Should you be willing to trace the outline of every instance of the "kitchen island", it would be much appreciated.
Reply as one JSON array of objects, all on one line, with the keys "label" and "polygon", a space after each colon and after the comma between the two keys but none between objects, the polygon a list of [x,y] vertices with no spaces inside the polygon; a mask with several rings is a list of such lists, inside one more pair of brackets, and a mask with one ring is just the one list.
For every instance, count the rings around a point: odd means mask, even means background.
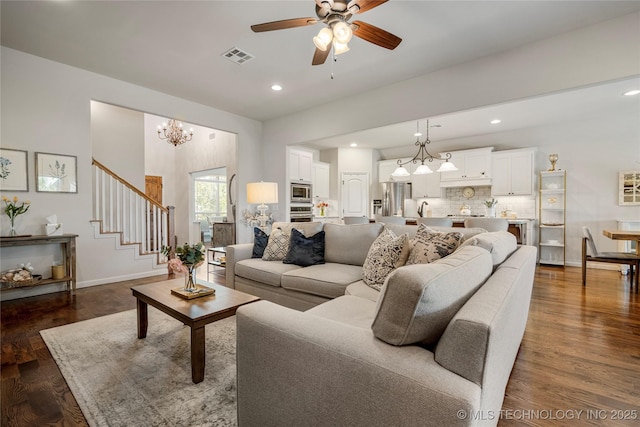
[{"label": "kitchen island", "polygon": [[[516,236],[518,244],[533,245],[535,244],[533,240],[534,233],[533,232],[534,219],[526,218],[516,218],[514,219],[508,219],[509,225],[508,231]],[[446,216],[453,221],[453,227],[464,227],[464,220],[472,216]],[[417,218],[406,218],[407,224],[417,224]]]}]

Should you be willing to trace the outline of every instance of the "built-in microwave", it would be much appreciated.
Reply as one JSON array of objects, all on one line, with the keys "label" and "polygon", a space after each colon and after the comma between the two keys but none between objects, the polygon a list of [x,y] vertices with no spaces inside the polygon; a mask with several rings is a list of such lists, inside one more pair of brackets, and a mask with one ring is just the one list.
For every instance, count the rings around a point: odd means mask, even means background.
[{"label": "built-in microwave", "polygon": [[312,203],[312,185],[309,183],[298,183],[292,182],[290,186],[290,202],[295,203]]}]

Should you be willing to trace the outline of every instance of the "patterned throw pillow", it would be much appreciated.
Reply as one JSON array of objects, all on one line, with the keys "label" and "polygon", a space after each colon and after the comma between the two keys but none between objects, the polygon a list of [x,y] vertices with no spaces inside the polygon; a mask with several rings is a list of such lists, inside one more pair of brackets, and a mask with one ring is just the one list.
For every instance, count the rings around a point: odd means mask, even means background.
[{"label": "patterned throw pillow", "polygon": [[463,234],[458,232],[438,232],[431,229],[423,224],[420,224],[413,240],[413,245],[406,264],[418,264],[429,263],[453,253],[459,246],[463,238]]},{"label": "patterned throw pillow", "polygon": [[390,230],[385,228],[372,244],[369,250],[363,266],[363,281],[372,288],[380,291],[387,276],[395,269],[405,264],[409,251],[409,243],[408,234],[404,234],[397,236]]},{"label": "patterned throw pillow", "polygon": [[268,242],[263,255],[262,259],[266,261],[283,261],[288,253],[290,235],[285,233],[282,229],[278,228],[278,229],[273,230],[269,236]]}]

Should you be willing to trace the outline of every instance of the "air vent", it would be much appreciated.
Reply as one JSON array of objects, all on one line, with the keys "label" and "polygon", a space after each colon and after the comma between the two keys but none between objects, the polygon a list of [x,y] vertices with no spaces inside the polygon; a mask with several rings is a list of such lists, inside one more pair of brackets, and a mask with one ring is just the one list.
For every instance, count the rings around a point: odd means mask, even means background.
[{"label": "air vent", "polygon": [[243,64],[255,57],[251,54],[236,47],[233,47],[222,55],[222,56],[231,61],[238,64]]}]

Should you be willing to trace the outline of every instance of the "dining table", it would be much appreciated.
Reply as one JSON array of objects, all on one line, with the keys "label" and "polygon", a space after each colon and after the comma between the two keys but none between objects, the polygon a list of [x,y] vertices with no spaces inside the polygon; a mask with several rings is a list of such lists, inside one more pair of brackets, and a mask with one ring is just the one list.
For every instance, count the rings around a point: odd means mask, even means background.
[{"label": "dining table", "polygon": [[640,230],[611,230],[603,229],[603,235],[613,240],[629,240],[636,241],[636,254],[640,256]]}]

